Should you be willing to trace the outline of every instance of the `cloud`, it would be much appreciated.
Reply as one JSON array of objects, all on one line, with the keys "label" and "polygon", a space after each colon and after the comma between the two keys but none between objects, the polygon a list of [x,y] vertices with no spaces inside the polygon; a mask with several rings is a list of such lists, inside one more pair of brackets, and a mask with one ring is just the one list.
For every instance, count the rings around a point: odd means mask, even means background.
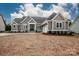
[{"label": "cloud", "polygon": [[78,7],[78,3],[72,3],[72,10],[76,9],[75,10],[75,13],[78,14],[79,13],[78,9],[77,5]]},{"label": "cloud", "polygon": [[38,4],[35,6],[32,4],[22,4],[24,5],[20,5],[20,7],[18,11],[18,12],[11,13],[11,17],[13,18],[27,16],[33,16],[46,17],[50,16],[53,12],[59,13],[57,12],[59,12],[65,17],[70,19],[71,17],[69,13],[70,12],[65,11],[65,9],[61,6],[67,6],[67,4],[60,4],[56,5],[52,4],[51,6],[53,6],[49,9],[51,10],[43,10],[42,7],[43,9],[43,4]]},{"label": "cloud", "polygon": [[15,12],[11,14],[11,18],[13,19],[16,18],[20,18],[24,16],[20,13],[17,13]]},{"label": "cloud", "polygon": [[[60,13],[66,18],[70,19],[71,17],[70,12],[66,11],[61,5],[51,5],[53,6],[53,10],[52,8],[53,12]],[[67,6],[66,4],[65,6]]]},{"label": "cloud", "polygon": [[64,12],[63,15],[65,18],[71,19],[71,16],[69,12]]},{"label": "cloud", "polygon": [[43,7],[40,5],[36,5],[36,6],[35,8],[33,4],[26,4],[24,5],[25,11],[23,11],[25,16],[28,16],[26,15],[31,16],[41,16],[42,14],[42,9],[39,7]]},{"label": "cloud", "polygon": [[23,10],[24,10],[24,6],[22,5],[20,5],[20,9]]},{"label": "cloud", "polygon": [[36,7],[42,8],[43,6],[43,4],[37,4]]},{"label": "cloud", "polygon": [[74,9],[75,8],[76,8],[78,4],[76,3],[72,3]]},{"label": "cloud", "polygon": [[[19,9],[21,10],[18,10],[18,13],[14,12],[15,13],[11,13],[11,17],[17,18],[16,17],[20,17],[20,15],[23,16],[21,15],[26,16],[43,16],[43,10],[41,9],[43,6],[43,4],[37,4],[36,7],[32,4],[24,4],[19,6],[21,7]],[[16,15],[17,16],[15,16],[15,15]]]},{"label": "cloud", "polygon": [[64,10],[64,8],[60,6],[56,5],[52,5],[53,7],[53,9],[52,10],[57,13],[59,12],[63,12]]},{"label": "cloud", "polygon": [[58,5],[64,7],[68,5],[65,3],[58,3]]}]

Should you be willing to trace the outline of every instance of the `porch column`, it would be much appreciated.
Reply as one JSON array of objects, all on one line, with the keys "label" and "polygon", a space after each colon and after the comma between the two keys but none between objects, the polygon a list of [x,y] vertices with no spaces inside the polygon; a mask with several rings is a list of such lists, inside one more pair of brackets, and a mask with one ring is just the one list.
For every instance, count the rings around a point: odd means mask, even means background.
[{"label": "porch column", "polygon": [[54,31],[57,27],[55,26],[57,26],[55,21],[54,24]]},{"label": "porch column", "polygon": [[64,30],[64,23],[63,21],[62,27]]},{"label": "porch column", "polygon": [[34,31],[38,30],[36,28],[36,24],[33,25],[35,26]]},{"label": "porch column", "polygon": [[66,27],[65,26],[65,21],[64,24],[64,31]]},{"label": "porch column", "polygon": [[30,24],[28,24],[28,33],[30,30]]},{"label": "porch column", "polygon": [[15,25],[15,30],[18,31],[18,25]]},{"label": "porch column", "polygon": [[68,31],[69,29],[69,21],[68,23]]}]

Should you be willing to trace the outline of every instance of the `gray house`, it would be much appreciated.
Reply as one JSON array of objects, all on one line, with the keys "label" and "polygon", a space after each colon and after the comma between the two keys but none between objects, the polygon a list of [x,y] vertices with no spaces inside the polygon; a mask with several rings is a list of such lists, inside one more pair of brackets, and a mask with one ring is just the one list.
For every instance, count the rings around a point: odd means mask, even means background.
[{"label": "gray house", "polygon": [[63,34],[67,34],[65,33],[69,34],[70,32],[70,20],[69,20],[65,18],[59,13],[53,13],[48,17],[49,18],[42,23],[43,28],[42,32],[45,33],[51,32],[52,33],[56,33],[59,34],[57,33]]},{"label": "gray house", "polygon": [[4,19],[2,15],[0,15],[0,32],[6,31],[5,30],[5,23]]},{"label": "gray house", "polygon": [[11,31],[18,32],[37,32],[35,31],[40,32],[46,33],[50,32],[54,33],[55,32],[56,33],[61,32],[59,33],[64,32],[62,33],[68,32],[66,33],[70,32],[70,28],[69,25],[70,21],[62,16],[60,13],[52,13],[48,18],[42,17],[37,17],[25,16],[21,18],[16,18],[12,21],[11,26]]},{"label": "gray house", "polygon": [[44,17],[33,17],[29,16],[25,16],[21,18],[16,18],[12,21],[11,26],[11,31],[16,32],[37,32],[35,31],[40,32],[42,31],[42,27],[41,26],[42,22],[43,22],[47,19]]}]

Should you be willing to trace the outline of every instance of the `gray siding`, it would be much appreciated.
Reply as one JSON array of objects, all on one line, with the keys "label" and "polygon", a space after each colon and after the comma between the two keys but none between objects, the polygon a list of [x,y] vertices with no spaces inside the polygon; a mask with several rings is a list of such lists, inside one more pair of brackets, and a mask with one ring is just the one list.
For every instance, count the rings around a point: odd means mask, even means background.
[{"label": "gray siding", "polygon": [[48,30],[51,31],[52,29],[52,22],[50,21],[48,21]]},{"label": "gray siding", "polygon": [[36,26],[36,30],[37,32],[41,32],[42,30],[42,26],[41,28],[40,24],[37,23]]},{"label": "gray siding", "polygon": [[60,20],[65,20],[64,17],[61,17],[63,16],[59,14],[54,20],[59,20],[62,21]]}]

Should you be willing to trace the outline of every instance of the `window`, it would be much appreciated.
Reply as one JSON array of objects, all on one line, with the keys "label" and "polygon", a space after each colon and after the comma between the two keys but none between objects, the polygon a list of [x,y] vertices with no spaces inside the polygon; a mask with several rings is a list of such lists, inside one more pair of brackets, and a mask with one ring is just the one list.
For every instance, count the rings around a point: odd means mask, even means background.
[{"label": "window", "polygon": [[62,27],[62,23],[57,23],[57,28],[61,28]]},{"label": "window", "polygon": [[68,22],[66,22],[66,29],[68,29]]},{"label": "window", "polygon": [[14,27],[15,29],[15,24]]},{"label": "window", "polygon": [[62,23],[60,23],[60,29],[62,27]]},{"label": "window", "polygon": [[57,27],[59,27],[59,23],[57,23]]},{"label": "window", "polygon": [[26,28],[27,30],[27,25]]}]

